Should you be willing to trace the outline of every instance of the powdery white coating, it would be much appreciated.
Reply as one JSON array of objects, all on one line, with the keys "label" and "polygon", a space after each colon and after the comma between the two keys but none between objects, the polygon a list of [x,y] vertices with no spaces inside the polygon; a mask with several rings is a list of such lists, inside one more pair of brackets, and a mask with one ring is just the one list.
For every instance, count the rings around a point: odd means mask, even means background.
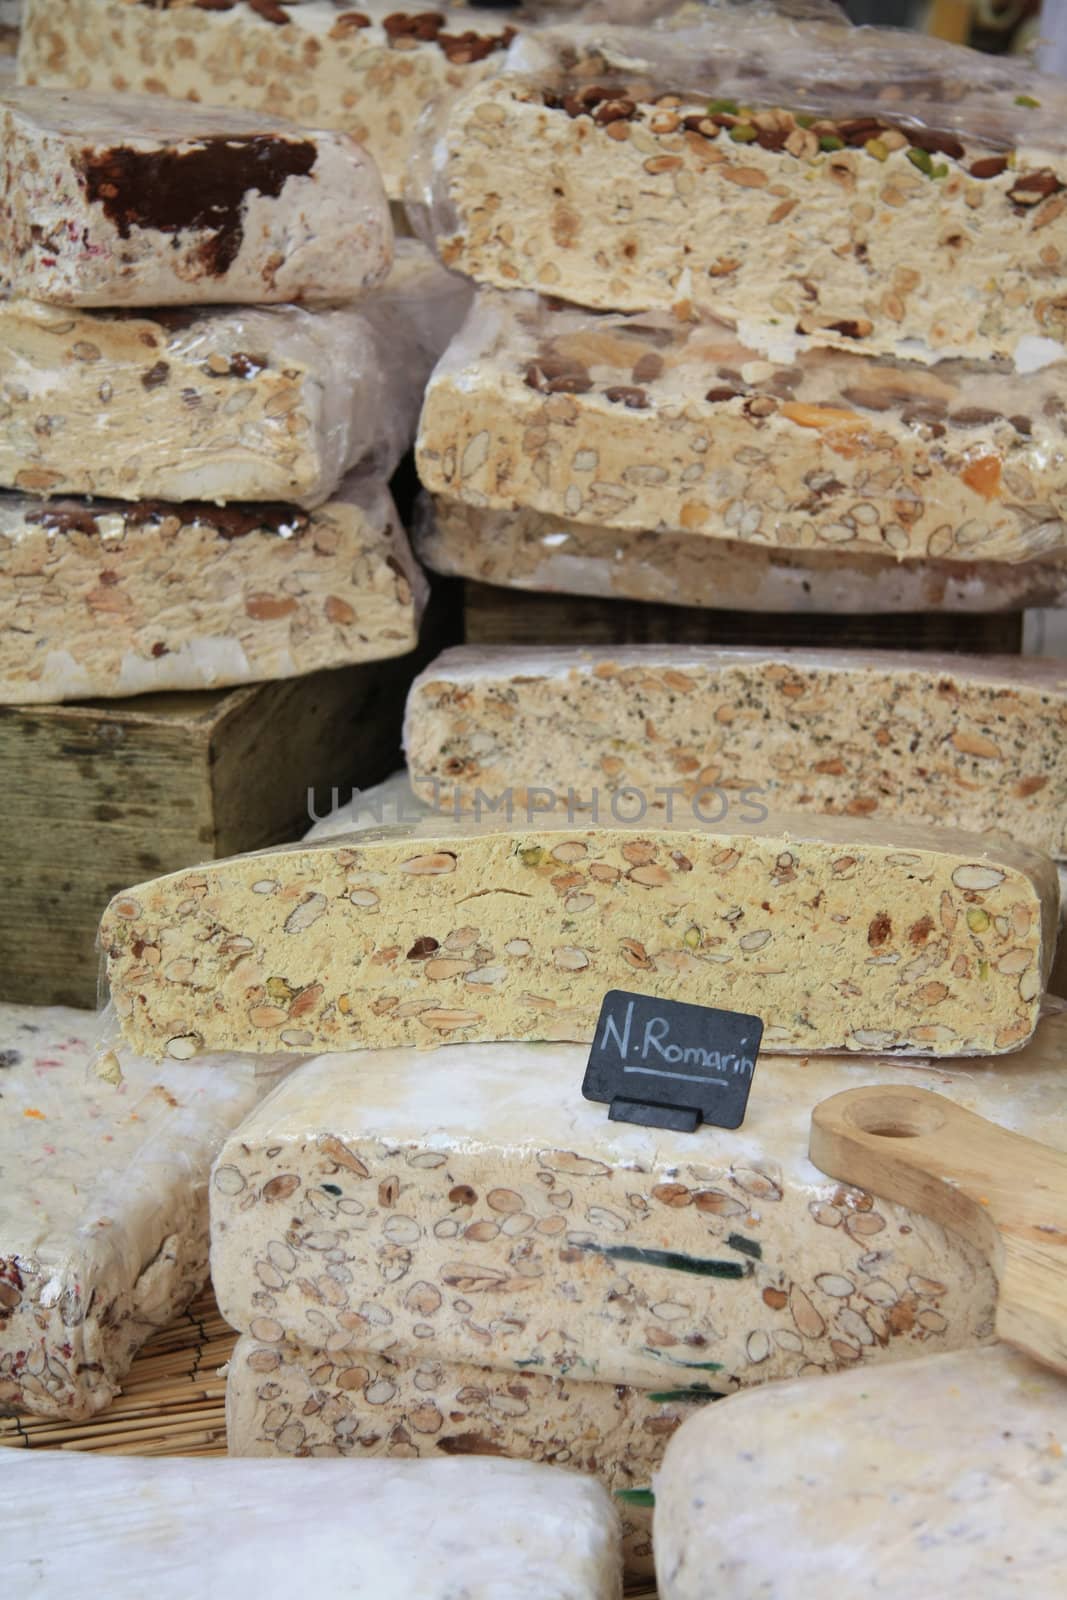
[{"label": "powdery white coating", "polygon": [[100,940],[124,1037],[144,1053],[287,1049],[308,1052],[465,1040],[591,1039],[604,992],[640,974],[642,991],[665,998],[718,1003],[765,1018],[765,1044],[787,1051],[852,1049],[942,1056],[1016,1049],[1033,1033],[1060,914],[1054,863],[1028,848],[964,833],[835,817],[765,816],[762,802],[745,794],[723,822],[701,802],[687,818],[626,825],[630,804],[591,827],[520,812],[444,817],[253,853],[162,876],[115,896],[102,918]]},{"label": "powdery white coating", "polygon": [[783,367],[763,358],[721,322],[678,323],[663,313],[629,317],[592,314],[521,294],[483,291],[429,384],[416,442],[420,477],[429,490],[480,508],[527,508],[598,527],[679,532],[801,551],[908,559],[1018,562],[1067,558],[1067,434],[1058,396],[1067,369],[1062,362],[1028,379],[976,362],[945,361],[929,368],[892,358],[813,349]]},{"label": "powdery white coating", "polygon": [[45,501],[17,495],[0,496],[0,702],[27,703],[218,687],[268,680],[405,654],[414,648],[428,586],[408,547],[394,504],[384,484],[351,475],[329,502],[307,514],[294,506],[236,507],[159,503],[130,507],[120,502]]},{"label": "powdery white coating", "polygon": [[588,649],[460,647],[446,651],[413,682],[408,698],[403,739],[417,794],[430,805],[510,792],[556,809],[633,789],[646,796],[654,816],[685,811],[695,795],[714,785],[725,793],[759,789],[766,803],[784,810],[874,816],[982,832],[997,830],[1056,856],[1067,856],[1067,662],[1056,658],[955,656],[889,651],[648,646]]},{"label": "powdery white coating", "polygon": [[434,13],[396,11],[389,0],[373,0],[354,11],[325,0],[310,0],[271,12],[239,1],[220,10],[181,0],[160,10],[139,0],[43,0],[27,7],[20,45],[20,83],[112,93],[167,95],[212,106],[239,107],[289,119],[306,127],[342,129],[366,148],[380,169],[389,198],[400,199],[424,108],[449,98],[498,65],[514,31],[508,17],[449,5]]},{"label": "powdery white coating", "polygon": [[975,52],[917,42],[891,30],[795,28],[780,41],[754,19],[725,39],[707,27],[654,31],[584,27],[561,31],[557,62],[546,70],[482,80],[452,106],[435,148],[430,193],[444,260],[499,288],[532,288],[592,307],[639,311],[652,308],[709,311],[727,318],[778,360],[805,343],[852,345],[918,360],[1015,355],[1020,342],[1035,335],[1062,344],[1063,86],[1017,66],[991,68]]},{"label": "powdery white coating", "polygon": [[813,528],[806,543],[788,546],[752,541],[710,539],[702,534],[594,526],[522,507],[506,511],[481,508],[440,497],[423,496],[412,533],[418,556],[433,571],[519,590],[647,600],[665,604],[772,613],[862,613],[995,612],[1067,605],[1067,560],[1039,562],[906,561],[815,546]]},{"label": "powdery white coating", "polygon": [[[230,1456],[269,1457],[444,1458],[450,1456],[503,1456],[595,1474],[610,1492],[647,1490],[668,1439],[687,1416],[710,1400],[709,1390],[698,1387],[651,1395],[627,1385],[582,1382],[525,1369],[520,1373],[419,1355],[369,1354],[359,1350],[354,1334],[333,1339],[328,1349],[313,1349],[291,1340],[270,1344],[246,1334],[239,1339],[227,1366],[226,1399],[227,1448]],[[651,1576],[651,1507],[619,1501],[626,1575]]]},{"label": "powdery white coating", "polygon": [[208,1246],[207,1183],[209,1167],[223,1139],[277,1079],[282,1067],[258,1076],[254,1062],[220,1059],[211,1065],[171,1062],[161,1067],[98,1041],[95,1014],[66,1009],[6,1005],[0,1017],[0,1410],[26,1410],[46,1417],[80,1419],[99,1411],[115,1397],[138,1347],[185,1305],[206,1278]]},{"label": "powdery white coating", "polygon": [[369,1462],[110,1459],[98,1455],[4,1450],[0,1452],[0,1531],[10,1592],[63,1600],[91,1574],[95,1589],[115,1600],[187,1600],[190,1594],[254,1593],[262,1600],[291,1600],[292,1594],[328,1594],[338,1600],[413,1600],[609,1600],[622,1600],[618,1520],[607,1493],[593,1479],[566,1471],[507,1461]]},{"label": "powdery white coating", "polygon": [[688,1421],[672,1441],[655,1484],[656,1567],[661,1600],[751,1600],[822,1600],[828,1593],[929,1594],[947,1600],[1059,1600],[1067,1583],[1067,1525],[1062,1512],[1067,1489],[1067,1383],[1003,1344],[989,1349],[933,1356],[875,1372],[853,1373],[830,1382],[801,1380],[761,1393],[736,1397]]},{"label": "powdery white coating", "polygon": [[212,1277],[226,1319],[274,1348],[290,1337],[310,1344],[392,1352],[661,1389],[704,1383],[717,1392],[793,1376],[900,1358],[921,1348],[959,1347],[992,1337],[994,1277],[978,1251],[926,1218],[829,1178],[807,1159],[812,1106],[845,1088],[897,1083],[929,1088],[1019,1133],[1063,1143],[1062,1092],[1067,1015],[1062,1007],[1042,1023],[1034,1041],[1016,1056],[935,1067],[928,1063],[763,1055],[756,1066],[745,1123],[736,1131],[705,1126],[692,1136],[608,1120],[607,1107],[581,1099],[586,1051],[554,1045],[446,1046],[431,1053],[393,1051],[322,1057],[305,1065],[262,1104],[220,1154],[212,1178]]},{"label": "powdery white coating", "polygon": [[[153,97],[86,95],[23,88],[0,98],[0,285],[5,293],[63,304],[112,307],[231,302],[350,301],[385,278],[392,258],[393,232],[386,197],[374,162],[354,140],[337,132],[301,130],[269,117],[176,104]],[[169,216],[186,201],[196,221]]]},{"label": "powdery white coating", "polygon": [[[130,500],[281,501],[312,508],[327,499],[350,468],[388,476],[411,439],[428,372],[466,309],[465,292],[416,242],[400,242],[395,278],[351,306],[320,309],[293,307],[178,309],[133,314],[58,308],[26,300],[0,301],[0,484],[37,495],[85,494]],[[420,317],[410,316],[416,286],[429,304]]]}]

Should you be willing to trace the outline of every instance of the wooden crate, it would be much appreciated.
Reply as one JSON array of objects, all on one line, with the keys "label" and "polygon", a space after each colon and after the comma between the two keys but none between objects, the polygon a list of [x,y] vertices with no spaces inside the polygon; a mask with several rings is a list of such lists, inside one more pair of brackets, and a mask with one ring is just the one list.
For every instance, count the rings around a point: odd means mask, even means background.
[{"label": "wooden crate", "polygon": [[881,615],[772,614],[709,610],[622,599],[521,591],[464,581],[464,637],[469,644],[580,645],[654,643],[700,644],[729,646],[750,645],[868,647],[1006,654],[1019,652],[1022,635],[1022,613],[979,615],[946,613]]},{"label": "wooden crate", "polygon": [[192,864],[301,837],[315,818],[328,813],[334,788],[341,799],[382,779],[401,764],[400,734],[407,687],[424,664],[461,637],[461,598],[457,584],[438,580],[424,616],[418,650],[402,658],[236,689],[46,706],[0,707],[0,780],[3,786],[4,843],[0,853],[0,1001],[94,1007],[98,1000],[99,961],[95,943],[99,916],[112,894],[133,883]]}]

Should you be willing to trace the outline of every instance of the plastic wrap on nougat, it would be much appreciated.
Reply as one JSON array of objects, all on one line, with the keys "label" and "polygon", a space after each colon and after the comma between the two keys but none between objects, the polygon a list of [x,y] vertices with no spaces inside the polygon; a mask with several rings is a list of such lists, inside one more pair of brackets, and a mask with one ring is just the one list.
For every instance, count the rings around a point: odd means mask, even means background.
[{"label": "plastic wrap on nougat", "polygon": [[208,1251],[207,1183],[210,1165],[225,1137],[284,1073],[288,1064],[280,1057],[268,1063],[219,1058],[210,1070],[173,1062],[162,1068],[130,1053],[90,1012],[14,1005],[0,1008],[0,1064],[3,1068],[3,1112],[0,1129],[0,1411],[29,1411],[45,1417],[80,1419],[101,1410],[116,1396],[138,1346],[182,1308],[206,1278]]}]

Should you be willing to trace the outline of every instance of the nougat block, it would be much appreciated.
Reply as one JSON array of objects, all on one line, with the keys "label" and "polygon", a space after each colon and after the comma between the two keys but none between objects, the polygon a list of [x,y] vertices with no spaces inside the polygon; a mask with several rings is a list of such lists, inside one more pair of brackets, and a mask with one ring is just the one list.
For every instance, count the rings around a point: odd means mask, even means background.
[{"label": "nougat block", "polygon": [[236,857],[135,885],[110,901],[99,930],[111,988],[126,1039],[139,1052],[185,1058],[204,1050],[338,1050],[465,1040],[590,1040],[605,991],[637,985],[642,993],[756,1013],[765,1020],[764,1047],[802,1052],[841,1049],[961,1056],[1016,1049],[1032,1034],[1052,955],[1059,909],[1058,877],[1051,859],[1021,846],[966,834],[845,818],[770,817],[755,790],[736,797],[696,796],[684,819],[629,826],[614,819],[634,815],[635,796],[609,797],[597,826],[544,819],[506,794],[491,798],[501,816],[439,818]]},{"label": "nougat block", "polygon": [[498,65],[516,31],[508,18],[451,5],[436,11],[395,11],[387,0],[371,0],[359,10],[345,10],[328,0],[306,0],[287,9],[237,1],[221,7],[180,0],[159,9],[141,0],[47,0],[25,7],[18,74],[22,83],[110,93],[117,89],[269,113],[308,127],[343,130],[365,146],[380,170],[389,196],[399,200],[418,145],[417,123],[425,108],[451,97]]},{"label": "nougat block", "polygon": [[439,496],[422,504],[413,534],[417,555],[432,570],[510,589],[657,602],[670,605],[768,613],[845,613],[860,614],[941,613],[982,614],[1067,605],[1067,557],[1022,562],[939,560],[898,561],[892,556],[837,552],[830,546],[816,548],[813,529],[808,544],[792,547],[733,539],[709,539],[702,534],[592,525],[530,509],[492,510]]},{"label": "nougat block", "polygon": [[44,501],[19,494],[0,495],[0,701],[19,704],[222,687],[283,678],[406,654],[414,648],[427,591],[385,484],[351,475],[329,501],[309,513],[294,505],[245,503],[220,507],[201,502]]},{"label": "nougat block", "polygon": [[756,1594],[791,1600],[819,1600],[829,1592],[855,1590],[856,1584],[964,1600],[978,1593],[1014,1600],[1058,1600],[1067,1579],[1067,1526],[1061,1513],[1067,1488],[1067,1381],[1005,1346],[935,1356],[878,1371],[848,1374],[829,1384],[802,1379],[774,1391],[737,1397],[688,1422],[671,1443],[657,1480],[654,1527],[660,1600],[706,1600],[711,1581],[720,1600],[748,1600]]},{"label": "nougat block", "polygon": [[[411,440],[427,375],[465,303],[454,278],[444,271],[413,240],[398,247],[396,268],[382,288],[347,306],[204,307],[138,312],[77,310],[16,298],[0,304],[0,485],[38,496],[91,495],[131,500],[276,501],[314,507],[330,497],[345,473],[356,466],[388,476]],[[410,314],[416,288],[425,304],[421,317]]]},{"label": "nougat block", "polygon": [[386,277],[393,254],[393,228],[375,163],[355,141],[341,133],[298,129],[277,119],[168,102],[157,97],[65,93],[52,89],[21,89],[0,95],[0,286],[5,294],[69,305],[146,307],[217,302],[249,303],[354,299]]},{"label": "nougat block", "polygon": [[59,1600],[84,1585],[87,1571],[97,1592],[126,1600],[150,1594],[158,1600],[187,1600],[190,1593],[254,1592],[262,1600],[290,1600],[294,1594],[371,1595],[381,1600],[545,1600],[622,1600],[619,1521],[605,1489],[590,1478],[564,1470],[506,1461],[293,1462],[214,1459],[119,1459],[65,1452],[0,1450],[4,1490],[0,1522],[9,1592]]},{"label": "nougat block", "polygon": [[207,1174],[224,1138],[277,1080],[283,1066],[257,1074],[254,1062],[219,1060],[211,1066],[153,1065],[123,1049],[97,1044],[98,1017],[71,1009],[5,1005],[0,1014],[0,1411],[28,1411],[44,1417],[83,1419],[107,1406],[119,1391],[137,1348],[185,1306],[206,1278],[208,1254]]},{"label": "nougat block", "polygon": [[465,805],[507,792],[561,810],[633,789],[645,796],[654,815],[668,815],[705,789],[729,795],[753,786],[776,809],[897,819],[978,832],[1000,830],[1054,856],[1067,856],[1067,663],[1054,658],[954,656],[888,651],[709,649],[651,645],[591,649],[458,647],[445,652],[413,682],[406,706],[405,745],[415,793],[430,805]]},{"label": "nougat block", "polygon": [[608,1120],[607,1109],[580,1096],[586,1053],[577,1047],[481,1045],[323,1057],[304,1065],[253,1114],[220,1154],[212,1179],[212,1277],[226,1320],[273,1345],[285,1335],[322,1347],[353,1348],[663,1390],[705,1384],[716,1392],[990,1339],[996,1285],[990,1268],[971,1245],[915,1213],[820,1173],[807,1158],[812,1107],[837,1091],[874,1084],[919,1084],[1028,1136],[1067,1141],[1060,1114],[1067,1017],[1063,1010],[1043,1023],[1035,1041],[1017,1055],[952,1067],[853,1059],[760,1057],[743,1127],[683,1134]]},{"label": "nougat block", "polygon": [[721,321],[678,322],[667,315],[599,316],[532,296],[483,291],[429,384],[416,446],[420,477],[429,491],[482,508],[511,512],[518,506],[599,528],[689,533],[802,555],[812,550],[844,557],[1019,562],[1067,558],[1065,425],[1059,402],[1067,362],[1023,376],[1007,368],[946,359],[933,366],[824,350],[799,354],[793,361],[770,363]]},{"label": "nougat block", "polygon": [[[619,49],[557,69],[495,75],[474,85],[451,108],[434,153],[433,179],[442,259],[478,280],[504,289],[527,288],[597,309],[707,311],[737,324],[764,355],[819,344],[901,355],[908,359],[1018,357],[1028,341],[1047,341],[1063,351],[1067,157],[1062,128],[1064,97],[1060,81],[1021,71],[1007,90],[979,92],[961,107],[946,77],[985,70],[978,54],[958,49],[929,64],[925,96],[910,82],[891,100],[895,58],[917,48],[890,30],[840,31],[830,49],[784,53],[776,73],[772,30],[765,27],[765,73],[730,82],[730,45],[695,27],[690,40],[706,60],[687,57],[684,37],[638,40],[638,60]],[[875,84],[860,79],[857,50]]]},{"label": "nougat block", "polygon": [[327,1349],[311,1349],[281,1335],[270,1317],[255,1318],[257,1333],[241,1336],[227,1367],[226,1398],[227,1445],[230,1456],[253,1457],[445,1458],[479,1456],[511,1457],[595,1474],[617,1498],[623,1529],[623,1555],[628,1576],[651,1575],[651,1507],[644,1499],[668,1439],[685,1418],[714,1398],[709,1388],[696,1383],[664,1392],[645,1392],[628,1385],[582,1382],[529,1369],[518,1373],[412,1355],[362,1353],[354,1336]]}]

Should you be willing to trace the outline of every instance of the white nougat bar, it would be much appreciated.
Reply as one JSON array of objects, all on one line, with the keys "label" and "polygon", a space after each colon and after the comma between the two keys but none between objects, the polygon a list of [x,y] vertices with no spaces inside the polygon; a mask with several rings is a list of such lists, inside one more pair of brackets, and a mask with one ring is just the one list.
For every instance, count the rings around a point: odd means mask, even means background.
[{"label": "white nougat bar", "polygon": [[208,1251],[208,1170],[224,1138],[274,1083],[281,1069],[257,1077],[255,1063],[220,1060],[211,1067],[151,1064],[125,1051],[95,1045],[97,1017],[66,1008],[0,1006],[0,1410],[29,1411],[45,1417],[81,1419],[101,1410],[116,1396],[138,1347],[187,1303],[206,1278]]},{"label": "white nougat bar", "polygon": [[245,503],[223,507],[193,502],[44,501],[16,494],[0,495],[0,703],[19,704],[209,688],[269,680],[406,654],[415,647],[428,586],[408,547],[395,507],[384,484],[351,475],[325,504],[308,513],[293,505]]},{"label": "white nougat bar", "polygon": [[704,534],[590,525],[523,507],[506,510],[485,509],[440,496],[422,501],[413,534],[417,555],[433,571],[515,590],[650,601],[669,605],[775,613],[826,613],[885,614],[947,612],[966,614],[1019,611],[1029,607],[1061,607],[1067,604],[1067,559],[1021,562],[930,560],[900,561],[890,556],[837,552],[833,548],[705,538]]},{"label": "white nougat bar", "polygon": [[591,1040],[604,993],[639,978],[642,993],[756,1013],[765,1020],[764,1046],[791,1051],[850,1050],[948,1056],[1015,1050],[1032,1034],[1051,961],[1059,913],[1059,882],[1051,859],[1007,840],[849,818],[769,816],[758,795],[742,792],[725,817],[698,798],[685,818],[627,825],[634,797],[612,797],[597,826],[526,814],[441,817],[211,862],[134,886],[111,900],[99,929],[112,994],[127,1042],[147,1054],[189,1057],[203,1050],[338,1050],[461,1040]]},{"label": "white nougat bar", "polygon": [[831,38],[797,29],[783,48],[768,25],[747,31],[742,17],[736,45],[704,26],[666,36],[593,34],[579,27],[567,61],[483,79],[452,106],[434,152],[432,187],[443,259],[479,280],[506,289],[527,288],[598,309],[705,311],[728,319],[767,355],[802,346],[834,345],[915,359],[1017,357],[1029,341],[1047,342],[1063,353],[1067,167],[1061,82],[1021,67],[990,69],[978,53],[935,44],[922,63],[922,44],[891,30],[841,30]]},{"label": "white nougat bar", "polygon": [[419,1355],[364,1353],[355,1334],[317,1350],[284,1337],[269,1317],[256,1317],[257,1333],[242,1335],[227,1366],[226,1397],[227,1449],[232,1457],[275,1457],[429,1459],[480,1456],[505,1457],[593,1473],[616,1498],[622,1522],[624,1563],[628,1576],[647,1578],[652,1573],[650,1484],[668,1439],[686,1417],[713,1399],[712,1391],[698,1383],[651,1394],[626,1385],[584,1382],[527,1369],[517,1373]]},{"label": "white nougat bar", "polygon": [[[396,266],[385,285],[351,305],[317,308],[294,306],[178,308],[141,312],[78,310],[18,298],[0,303],[0,485],[34,495],[87,495],[127,500],[284,501],[311,508],[329,497],[347,471],[356,466],[388,476],[411,439],[427,375],[463,308],[464,295],[413,240],[398,247]],[[411,312],[414,298],[424,301],[421,315]]]},{"label": "white nougat bar", "polygon": [[424,109],[455,94],[497,65],[515,33],[508,17],[449,5],[438,10],[397,11],[385,0],[348,9],[329,0],[304,0],[287,8],[267,0],[197,4],[195,0],[177,0],[161,8],[136,0],[35,0],[25,6],[19,56],[20,82],[44,87],[160,95],[281,116],[306,127],[341,129],[363,144],[377,163],[390,197],[399,200],[417,144],[417,123]]},{"label": "white nougat bar", "polygon": [[987,364],[947,361],[934,365],[816,350],[784,363],[768,362],[719,321],[677,323],[667,315],[600,316],[526,295],[483,291],[429,383],[416,446],[420,478],[430,491],[478,508],[513,511],[519,506],[597,528],[688,533],[801,555],[811,551],[852,558],[1019,563],[1067,558],[1064,384],[1067,362],[1025,376]]},{"label": "white nougat bar", "polygon": [[505,1461],[371,1462],[116,1459],[66,1452],[0,1450],[0,1533],[10,1594],[62,1600],[87,1583],[113,1600],[188,1600],[190,1594],[254,1593],[261,1600],[291,1600],[295,1593],[402,1600],[546,1600],[622,1600],[618,1519],[605,1490],[592,1479],[563,1470]]},{"label": "white nougat bar", "polygon": [[734,1398],[688,1422],[672,1441],[656,1481],[655,1535],[660,1600],[707,1600],[712,1575],[716,1600],[750,1600],[756,1594],[782,1600],[820,1600],[828,1593],[853,1593],[873,1582],[868,1592],[935,1594],[942,1600],[969,1600],[978,1595],[1014,1600],[1059,1600],[1067,1580],[1067,1524],[1062,1513],[1067,1487],[1067,1381],[1004,1345],[978,1351],[942,1355],[824,1382],[801,1380],[776,1390]]},{"label": "white nougat bar", "polygon": [[344,1347],[663,1390],[705,1384],[719,1392],[803,1374],[896,1360],[919,1351],[963,1347],[992,1337],[993,1272],[971,1245],[917,1214],[818,1172],[806,1155],[813,1105],[844,1089],[881,1084],[918,1084],[1027,1136],[1064,1141],[1061,1106],[1067,1013],[1044,1021],[1034,1042],[1015,1057],[950,1066],[761,1055],[742,1127],[682,1133],[608,1120],[608,1107],[581,1098],[586,1052],[563,1046],[461,1046],[320,1058],[301,1066],[221,1151],[212,1179],[212,1275],[224,1317],[268,1343],[291,1337],[321,1347]]},{"label": "white nougat bar", "polygon": [[507,794],[549,810],[595,806],[624,791],[641,794],[655,817],[682,811],[702,792],[724,799],[752,787],[775,809],[895,819],[980,832],[999,830],[1053,856],[1067,856],[1067,663],[1054,658],[954,656],[890,651],[735,649],[659,646],[586,648],[455,647],[438,658],[411,684],[406,711],[405,746],[415,794],[430,805],[471,807],[478,798]]},{"label": "white nougat bar", "polygon": [[0,286],[5,294],[69,305],[150,307],[176,304],[353,300],[386,277],[392,257],[393,233],[388,204],[374,163],[355,141],[340,133],[297,129],[274,118],[196,107],[149,97],[65,93],[52,89],[22,89],[0,95]]}]

